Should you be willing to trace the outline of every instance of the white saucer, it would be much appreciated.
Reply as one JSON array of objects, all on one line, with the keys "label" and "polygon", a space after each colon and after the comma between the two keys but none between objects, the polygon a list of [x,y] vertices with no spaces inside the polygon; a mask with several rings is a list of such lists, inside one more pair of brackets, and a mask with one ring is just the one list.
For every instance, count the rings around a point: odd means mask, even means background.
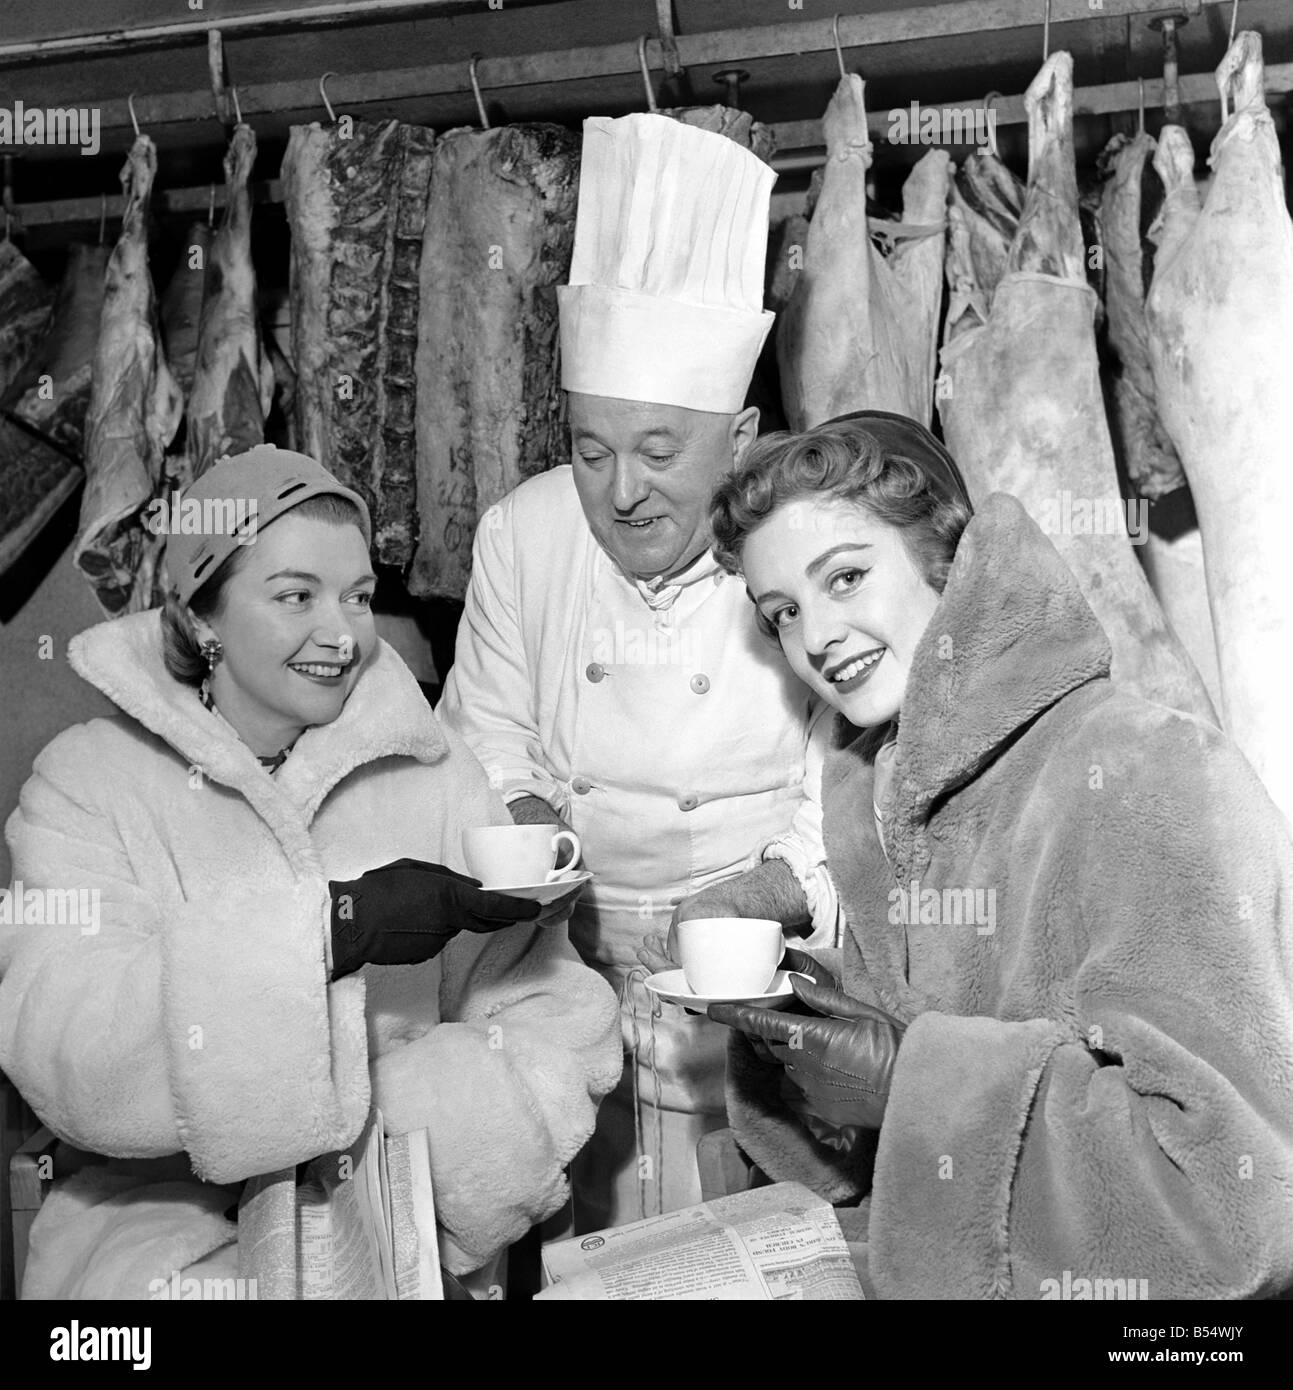
[{"label": "white saucer", "polygon": [[514,886],[490,886],[486,891],[537,902],[542,905],[546,905],[565,895],[573,888],[585,884],[593,878],[592,872],[587,870],[578,870],[551,882]]},{"label": "white saucer", "polygon": [[[751,996],[705,996],[694,993],[687,984],[683,969],[657,972],[645,981],[645,987],[662,1000],[702,1012],[712,1003],[738,1003],[767,1008],[796,998],[788,980],[791,973],[780,968],[776,971],[765,993]],[[806,975],[800,974],[800,978],[809,979]]]}]

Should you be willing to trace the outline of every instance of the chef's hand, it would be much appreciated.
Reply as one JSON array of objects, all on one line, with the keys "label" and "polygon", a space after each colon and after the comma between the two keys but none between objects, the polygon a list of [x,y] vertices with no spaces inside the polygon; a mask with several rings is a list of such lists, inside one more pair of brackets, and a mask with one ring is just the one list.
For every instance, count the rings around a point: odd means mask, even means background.
[{"label": "chef's hand", "polygon": [[644,945],[636,952],[639,962],[653,973],[680,968],[676,931],[677,923],[688,919],[737,915],[715,890],[709,889],[685,898],[675,906],[667,933],[648,933],[644,938]]},{"label": "chef's hand", "polygon": [[573,833],[572,828],[549,802],[537,796],[527,795],[516,799],[507,804],[507,809],[514,824],[551,824],[557,829]]},{"label": "chef's hand", "polygon": [[808,1017],[742,1005],[711,1004],[708,1017],[744,1032],[759,1056],[783,1064],[786,1079],[803,1097],[796,1112],[845,1135],[849,1129],[878,1130],[882,1124],[892,1074],[905,1027],[882,1010],[857,1001],[841,991],[792,979],[791,984],[798,999],[818,1016]]},{"label": "chef's hand", "polygon": [[333,981],[354,972],[366,963],[385,965],[422,963],[437,956],[462,929],[486,934],[539,916],[538,903],[482,890],[479,882],[440,865],[405,858],[374,869],[351,881],[330,881]]}]

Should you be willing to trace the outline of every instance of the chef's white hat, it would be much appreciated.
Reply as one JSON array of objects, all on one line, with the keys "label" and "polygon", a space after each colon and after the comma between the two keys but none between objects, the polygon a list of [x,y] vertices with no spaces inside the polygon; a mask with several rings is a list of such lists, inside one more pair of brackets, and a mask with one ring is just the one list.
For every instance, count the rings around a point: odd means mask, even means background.
[{"label": "chef's white hat", "polygon": [[558,288],[561,332],[562,385],[569,391],[725,413],[741,411],[756,362],[775,315],[762,308],[770,194],[776,173],[756,155],[726,137],[660,115],[638,114],[585,120],[577,218],[570,285]]}]

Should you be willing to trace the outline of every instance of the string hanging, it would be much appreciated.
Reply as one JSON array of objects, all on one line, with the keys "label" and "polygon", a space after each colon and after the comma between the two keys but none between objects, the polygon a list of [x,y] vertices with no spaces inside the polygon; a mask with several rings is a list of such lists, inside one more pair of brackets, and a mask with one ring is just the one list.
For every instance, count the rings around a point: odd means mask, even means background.
[{"label": "string hanging", "polygon": [[[637,982],[645,983],[650,974],[644,967],[634,966],[628,972],[621,987],[620,999],[621,1013],[627,1008],[631,1020],[632,1050],[630,1062],[636,1157],[638,1162],[638,1202],[640,1219],[646,1218],[645,1185],[649,1179],[643,1173],[643,1159],[645,1155],[638,1077],[638,1064],[641,1047],[641,1040],[633,986]],[[650,1056],[649,1064],[652,1078],[655,1127],[654,1179],[656,1187],[656,1215],[663,1213],[663,1146],[661,1116],[662,1090],[657,1065],[655,1019],[660,1016],[662,1007],[659,1000],[651,997],[649,1018]]]}]

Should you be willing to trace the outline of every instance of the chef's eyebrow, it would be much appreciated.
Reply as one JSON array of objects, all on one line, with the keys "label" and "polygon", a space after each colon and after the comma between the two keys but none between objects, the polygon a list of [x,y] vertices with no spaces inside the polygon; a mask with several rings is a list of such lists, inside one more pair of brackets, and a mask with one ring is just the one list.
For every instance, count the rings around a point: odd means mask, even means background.
[{"label": "chef's eyebrow", "polygon": [[[320,577],[312,573],[298,570],[283,570],[267,577],[264,582],[268,583],[285,578],[293,579],[316,584],[322,584]],[[376,582],[376,576],[372,572],[368,572],[355,579],[349,587],[366,582]]]},{"label": "chef's eyebrow", "polygon": [[[674,442],[681,442],[683,436],[677,431],[667,426],[657,426],[644,431],[635,438],[635,444],[639,445],[653,438],[664,438]],[[594,429],[580,429],[575,431],[573,436],[576,441],[592,440],[600,444],[604,442]]]}]

